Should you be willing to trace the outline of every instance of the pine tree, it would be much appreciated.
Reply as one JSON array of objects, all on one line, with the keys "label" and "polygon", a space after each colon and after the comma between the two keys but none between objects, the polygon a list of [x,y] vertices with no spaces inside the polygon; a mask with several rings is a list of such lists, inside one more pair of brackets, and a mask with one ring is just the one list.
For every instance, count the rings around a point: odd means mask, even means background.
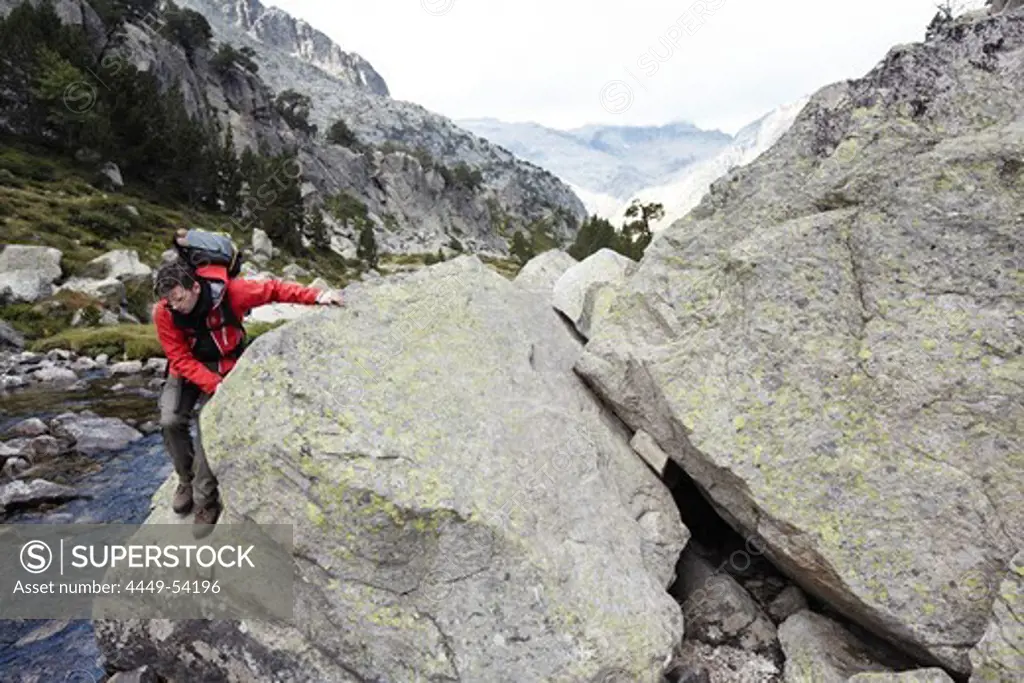
[{"label": "pine tree", "polygon": [[372,225],[368,223],[364,223],[360,233],[357,248],[357,257],[365,263],[370,268],[377,269],[378,261],[377,243],[373,231]]}]

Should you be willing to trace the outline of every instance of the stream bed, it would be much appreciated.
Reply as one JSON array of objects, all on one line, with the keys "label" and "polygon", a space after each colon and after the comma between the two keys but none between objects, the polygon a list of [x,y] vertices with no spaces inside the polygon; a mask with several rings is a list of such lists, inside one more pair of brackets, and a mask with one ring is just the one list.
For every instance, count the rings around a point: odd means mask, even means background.
[{"label": "stream bed", "polygon": [[[133,443],[123,450],[86,456],[75,454],[62,455],[38,475],[50,481],[72,487],[85,496],[59,505],[8,512],[3,524],[134,523],[143,523],[149,514],[152,495],[174,471],[158,431]],[[0,683],[100,683],[106,676],[90,620],[18,620],[0,619]],[[45,422],[62,413],[90,410],[102,417],[112,417],[140,422],[158,420],[157,398],[150,392],[134,387],[112,392],[113,379],[95,379],[85,390],[72,392],[45,384],[0,395],[0,435],[15,423],[29,417],[38,417]]]}]

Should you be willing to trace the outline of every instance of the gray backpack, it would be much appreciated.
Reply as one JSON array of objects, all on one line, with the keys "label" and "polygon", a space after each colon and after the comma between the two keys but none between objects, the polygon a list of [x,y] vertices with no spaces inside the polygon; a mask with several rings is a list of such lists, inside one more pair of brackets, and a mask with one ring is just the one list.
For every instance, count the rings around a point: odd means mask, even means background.
[{"label": "gray backpack", "polygon": [[173,245],[181,257],[194,270],[205,265],[218,265],[226,267],[229,278],[238,277],[244,259],[229,234],[222,232],[213,232],[196,229],[178,231],[173,241]]}]

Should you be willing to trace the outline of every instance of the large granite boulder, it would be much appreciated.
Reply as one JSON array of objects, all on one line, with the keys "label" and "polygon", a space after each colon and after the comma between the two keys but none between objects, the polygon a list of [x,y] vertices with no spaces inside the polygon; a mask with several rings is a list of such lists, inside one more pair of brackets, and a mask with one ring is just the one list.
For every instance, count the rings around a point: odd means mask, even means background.
[{"label": "large granite boulder", "polygon": [[928,43],[896,47],[867,77],[826,88],[814,96],[786,135],[758,160],[718,181],[698,208],[659,235],[619,294],[576,367],[632,429],[643,429],[693,477],[731,525],[763,539],[769,558],[806,590],[918,657],[966,675],[972,667],[967,654],[984,634],[1004,567],[1024,543],[1024,391],[1024,353],[1019,316],[1024,302],[1024,243],[1020,242],[1024,203],[1024,80],[1024,12],[945,23]]},{"label": "large granite boulder", "polygon": [[527,289],[537,292],[550,299],[555,285],[559,279],[565,272],[578,263],[570,254],[558,249],[551,249],[536,256],[524,265],[514,279],[516,284]]},{"label": "large granite boulder", "polygon": [[[689,535],[666,488],[628,446],[629,435],[572,371],[581,346],[544,297],[527,292],[467,255],[393,280],[362,284],[344,309],[321,309],[257,339],[203,411],[201,425],[208,456],[219,479],[227,508],[224,519],[294,524],[295,616],[291,623],[248,628],[227,622],[169,623],[157,634],[146,621],[96,621],[101,648],[120,652],[125,667],[139,666],[131,652],[169,679],[220,680],[261,680],[284,676],[294,681],[350,680],[579,681],[616,672],[623,680],[655,682],[683,634],[682,610],[666,590],[674,578],[674,565]],[[171,520],[172,480],[157,492],[151,523]],[[186,664],[180,650],[184,642],[201,642]]]},{"label": "large granite boulder", "polygon": [[113,278],[125,283],[139,285],[148,283],[151,279],[153,274],[152,268],[141,262],[137,250],[114,250],[98,257],[89,262],[82,272],[84,276],[96,279],[104,280]]},{"label": "large granite boulder", "polygon": [[568,318],[584,338],[589,338],[599,321],[604,318],[620,284],[635,271],[637,264],[629,258],[610,249],[604,247],[564,272],[555,284],[551,303]]}]

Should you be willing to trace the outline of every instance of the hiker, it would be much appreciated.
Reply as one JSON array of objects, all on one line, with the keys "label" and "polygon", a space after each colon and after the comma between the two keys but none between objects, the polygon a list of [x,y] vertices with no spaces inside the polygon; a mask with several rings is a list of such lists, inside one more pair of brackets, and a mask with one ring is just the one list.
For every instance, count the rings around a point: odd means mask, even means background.
[{"label": "hiker", "polygon": [[[236,364],[246,345],[242,321],[252,308],[275,302],[314,305],[345,305],[340,293],[320,290],[278,280],[259,281],[236,278],[231,267],[205,262],[197,267],[180,258],[162,266],[155,277],[155,293],[158,300],[153,313],[157,333],[168,362],[167,376],[160,399],[160,422],[166,447],[179,479],[172,505],[175,514],[184,515],[196,508],[193,530],[195,538],[202,538],[211,532],[222,511],[217,480],[208,465],[202,445],[198,421],[195,443],[189,438],[193,409],[202,407],[217,390],[224,377]],[[180,233],[176,246],[182,246]]]}]

